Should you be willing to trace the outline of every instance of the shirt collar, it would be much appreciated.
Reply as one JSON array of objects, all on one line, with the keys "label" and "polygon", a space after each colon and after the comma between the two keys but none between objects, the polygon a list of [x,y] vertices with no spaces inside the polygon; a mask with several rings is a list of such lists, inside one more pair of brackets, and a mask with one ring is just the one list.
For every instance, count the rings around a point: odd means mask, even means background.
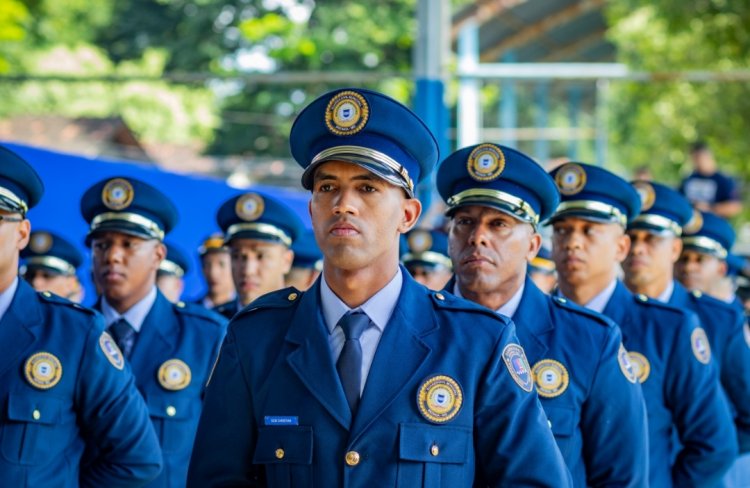
[{"label": "shirt collar", "polygon": [[[617,284],[617,280],[615,277],[607,287],[598,294],[592,298],[589,302],[584,305],[585,308],[595,311],[601,314],[608,303],[614,292]],[[562,293],[559,294],[562,296]]]},{"label": "shirt collar", "polygon": [[[519,307],[525,287],[525,280],[514,295],[504,304],[497,309],[496,312],[507,317],[512,317]],[[453,288],[453,294],[460,298],[464,298],[460,291],[457,279]]]},{"label": "shirt collar", "polygon": [[[359,307],[356,307],[365,313],[378,329],[382,332],[390,319],[399,298],[403,282],[400,266],[391,281]],[[352,310],[331,290],[323,275],[320,288],[322,312],[330,335],[343,315]]]},{"label": "shirt collar", "polygon": [[9,308],[18,287],[19,279],[20,278],[16,277],[8,288],[1,293],[0,294],[0,319],[2,318]]},{"label": "shirt collar", "polygon": [[664,291],[655,298],[662,303],[668,303],[673,295],[674,289],[674,281],[670,280],[667,285]]},{"label": "shirt collar", "polygon": [[137,332],[139,332],[145,319],[155,302],[157,297],[157,290],[155,285],[148,294],[124,313],[120,315],[106,300],[106,298],[102,297],[102,311],[107,327],[119,319],[124,318],[133,328]]}]

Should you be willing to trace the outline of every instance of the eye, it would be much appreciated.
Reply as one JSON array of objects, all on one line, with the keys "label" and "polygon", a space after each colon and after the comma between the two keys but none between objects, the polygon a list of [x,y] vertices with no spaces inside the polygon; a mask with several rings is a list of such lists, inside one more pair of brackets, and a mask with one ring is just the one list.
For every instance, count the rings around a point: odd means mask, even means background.
[{"label": "eye", "polygon": [[323,193],[332,191],[334,186],[330,183],[320,183],[317,189],[318,192],[323,192]]},{"label": "eye", "polygon": [[373,186],[368,184],[364,184],[361,188],[362,191],[368,193],[376,192],[377,190],[378,189]]},{"label": "eye", "polygon": [[459,216],[455,218],[455,221],[456,225],[470,225],[472,224],[472,220],[468,217],[463,216]]}]

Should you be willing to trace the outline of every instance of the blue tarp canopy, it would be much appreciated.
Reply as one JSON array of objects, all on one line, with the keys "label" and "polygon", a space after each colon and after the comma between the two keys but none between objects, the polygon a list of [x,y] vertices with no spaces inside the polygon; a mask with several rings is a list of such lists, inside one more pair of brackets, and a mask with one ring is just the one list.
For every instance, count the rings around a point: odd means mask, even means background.
[{"label": "blue tarp canopy", "polygon": [[[78,246],[86,259],[79,272],[86,293],[84,303],[90,305],[97,299],[90,277],[90,253],[83,243],[88,227],[80,212],[80,199],[85,190],[98,181],[115,176],[130,176],[146,182],[158,188],[169,196],[178,208],[179,218],[178,225],[167,235],[166,240],[177,245],[191,257],[190,269],[185,278],[184,300],[192,300],[202,295],[205,289],[201,274],[197,250],[204,238],[210,234],[219,230],[215,220],[216,211],[223,202],[242,191],[229,186],[221,180],[200,176],[178,174],[162,171],[157,168],[138,164],[100,159],[95,159],[16,144],[6,143],[5,146],[18,153],[34,167],[44,181],[45,192],[40,204],[28,212],[33,230],[48,230],[63,236]],[[272,195],[285,201],[302,219],[310,227],[308,210],[309,192],[292,189],[257,185],[252,190]]]}]

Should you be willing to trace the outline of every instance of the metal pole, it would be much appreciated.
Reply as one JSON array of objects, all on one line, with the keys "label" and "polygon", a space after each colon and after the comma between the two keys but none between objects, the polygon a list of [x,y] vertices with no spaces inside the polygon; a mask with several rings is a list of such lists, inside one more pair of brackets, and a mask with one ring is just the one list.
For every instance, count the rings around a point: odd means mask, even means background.
[{"label": "metal pole", "polygon": [[[458,136],[457,147],[463,147],[480,142],[479,129],[482,123],[481,118],[479,92],[479,80],[474,76],[470,74],[459,77],[459,94],[457,106],[458,114]],[[475,19],[467,20],[458,35],[458,64],[460,72],[471,73],[479,67],[479,59],[478,26]]]}]

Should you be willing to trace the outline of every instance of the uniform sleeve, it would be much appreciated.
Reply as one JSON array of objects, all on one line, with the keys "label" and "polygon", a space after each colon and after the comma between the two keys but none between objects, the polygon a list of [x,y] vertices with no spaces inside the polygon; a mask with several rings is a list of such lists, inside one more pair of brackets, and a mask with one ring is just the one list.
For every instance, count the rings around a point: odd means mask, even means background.
[{"label": "uniform sleeve", "polygon": [[583,435],[583,453],[587,477],[587,486],[596,487],[639,487],[648,485],[648,434],[646,410],[640,383],[629,380],[621,368],[618,358],[622,338],[618,327],[612,327],[607,335],[606,340],[588,397],[582,408],[581,417],[581,431]]},{"label": "uniform sleeve", "polygon": [[738,453],[735,430],[725,395],[722,393],[716,368],[712,360],[705,364],[698,360],[692,341],[694,331],[703,331],[697,325],[697,318],[691,314],[686,316],[687,325],[680,327],[675,337],[665,374],[665,395],[669,406],[673,414],[673,418],[682,447],[676,458],[672,471],[675,486],[712,486],[717,483],[732,464]]},{"label": "uniform sleeve", "polygon": [[[76,397],[79,415],[79,421],[88,443],[93,446],[96,454],[82,469],[80,477],[81,486],[99,487],[142,486],[157,476],[162,468],[162,455],[160,446],[152,425],[145,402],[135,386],[133,375],[120,356],[105,353],[102,338],[108,338],[101,323],[89,329],[83,356],[80,366]],[[101,317],[94,319],[100,321]]]},{"label": "uniform sleeve", "polygon": [[187,486],[199,488],[227,486],[236,487],[246,487],[262,486],[262,470],[252,464],[254,449],[257,437],[257,428],[254,416],[252,396],[244,375],[237,344],[232,328],[230,327],[220,352],[218,361],[208,383],[201,417],[199,423],[189,468]]},{"label": "uniform sleeve", "polygon": [[750,328],[745,322],[744,316],[738,313],[738,323],[734,325],[727,339],[722,356],[721,379],[722,384],[735,411],[735,424],[737,432],[740,453],[750,452]]},{"label": "uniform sleeve", "polygon": [[[512,322],[502,334],[479,385],[476,398],[474,426],[477,463],[477,476],[490,486],[507,486],[522,487],[527,486],[560,488],[572,485],[572,479],[556,443],[530,378],[531,372],[527,371],[529,378],[529,391],[521,387],[511,374],[510,369],[503,358],[503,353],[510,344],[520,348]],[[528,370],[528,362],[523,357],[524,368]]]}]

